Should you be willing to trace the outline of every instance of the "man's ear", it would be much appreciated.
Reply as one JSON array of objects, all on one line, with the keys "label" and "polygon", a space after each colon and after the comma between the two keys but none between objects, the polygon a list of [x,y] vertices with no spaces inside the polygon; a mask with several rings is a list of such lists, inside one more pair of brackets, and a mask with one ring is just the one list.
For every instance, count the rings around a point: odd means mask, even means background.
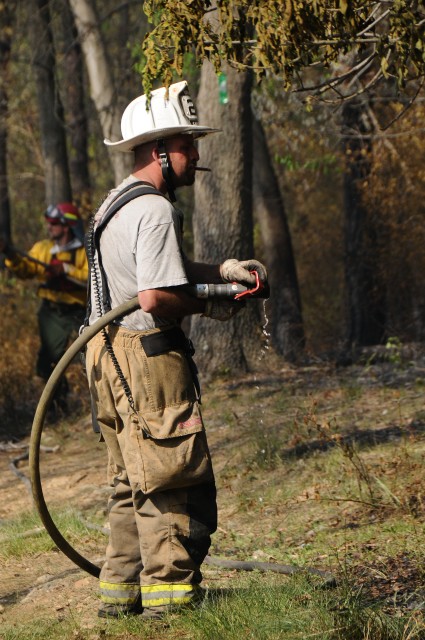
[{"label": "man's ear", "polygon": [[157,162],[160,164],[161,164],[161,158],[160,160],[159,150],[157,146],[155,145],[152,149],[151,154],[152,158]]}]

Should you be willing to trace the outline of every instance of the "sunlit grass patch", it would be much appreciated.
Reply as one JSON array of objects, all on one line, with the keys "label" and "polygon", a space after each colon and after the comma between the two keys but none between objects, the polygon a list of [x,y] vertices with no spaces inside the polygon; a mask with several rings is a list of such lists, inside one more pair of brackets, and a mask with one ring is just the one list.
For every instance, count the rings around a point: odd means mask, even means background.
[{"label": "sunlit grass patch", "polygon": [[[28,557],[53,550],[56,546],[42,524],[38,515],[34,510],[11,520],[3,521],[0,527],[0,559],[5,559]],[[70,543],[88,544],[103,535],[94,529],[89,529],[76,511],[68,510],[60,512],[53,513],[52,517],[57,527]]]},{"label": "sunlit grass patch", "polygon": [[417,611],[394,617],[368,602],[360,589],[353,589],[347,582],[332,590],[321,588],[321,582],[314,577],[303,575],[287,578],[256,573],[228,578],[226,588],[209,590],[201,607],[192,610],[188,609],[169,614],[162,622],[146,621],[137,616],[115,620],[100,620],[94,617],[88,622],[81,619],[77,612],[67,609],[57,618],[39,620],[22,625],[5,625],[2,629],[2,640],[61,640],[66,637],[78,640],[92,640],[96,638],[108,638],[116,640],[134,640],[143,638],[149,640],[239,640],[243,639],[262,640],[321,638],[319,640],[423,640],[425,629],[423,618]]},{"label": "sunlit grass patch", "polygon": [[243,637],[258,640],[271,640],[284,637],[290,640],[318,637],[322,640],[400,640],[404,638],[420,638],[419,631],[420,626],[414,615],[395,619],[363,602],[360,593],[353,593],[344,586],[331,591],[321,589],[317,581],[303,575],[284,580],[258,576],[240,580],[238,585],[219,593],[212,592],[202,608],[190,614],[181,621],[196,640],[238,640]]},{"label": "sunlit grass patch", "polygon": [[65,624],[62,620],[52,619],[45,619],[47,620],[38,619],[36,623],[21,625],[4,625],[2,629],[1,636],[2,640],[58,640],[66,638],[73,638],[76,640],[83,637],[76,633],[75,623],[69,620]]}]

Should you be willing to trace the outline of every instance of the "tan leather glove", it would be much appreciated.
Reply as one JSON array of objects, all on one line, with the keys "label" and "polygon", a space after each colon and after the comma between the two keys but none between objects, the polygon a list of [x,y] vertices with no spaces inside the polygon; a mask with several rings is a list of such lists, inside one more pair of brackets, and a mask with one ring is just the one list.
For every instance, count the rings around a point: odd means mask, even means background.
[{"label": "tan leather glove", "polygon": [[230,319],[240,311],[246,304],[242,301],[224,300],[213,298],[207,300],[205,310],[202,316],[217,320],[225,321]]},{"label": "tan leather glove", "polygon": [[257,260],[251,259],[252,260],[239,261],[235,259],[227,259],[220,267],[220,274],[224,282],[236,282],[247,285],[255,285],[256,281],[255,275],[249,272],[252,271],[256,271],[261,282],[264,283],[267,281],[267,271],[265,266]]}]

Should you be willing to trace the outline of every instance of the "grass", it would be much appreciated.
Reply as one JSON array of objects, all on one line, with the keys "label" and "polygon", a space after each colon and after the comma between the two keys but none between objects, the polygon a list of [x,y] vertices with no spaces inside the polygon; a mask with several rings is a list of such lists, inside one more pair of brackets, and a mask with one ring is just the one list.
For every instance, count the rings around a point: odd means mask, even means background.
[{"label": "grass", "polygon": [[[29,558],[38,554],[48,552],[56,548],[54,543],[44,528],[36,511],[32,511],[2,522],[0,529],[0,560]],[[73,510],[51,512],[53,520],[60,531],[66,531],[67,538],[72,545],[76,542],[89,545],[101,536],[96,530],[89,529],[84,523],[79,515]]]},{"label": "grass", "polygon": [[[394,512],[377,523],[379,512],[364,511],[362,504],[342,517],[338,508],[332,512],[339,518],[325,526],[328,504],[317,497],[294,503],[290,489],[306,483],[315,471],[319,458],[318,454],[301,466],[294,462],[288,467],[272,468],[267,474],[267,488],[261,486],[260,476],[251,475],[245,496],[238,495],[238,527],[229,534],[220,529],[214,538],[213,554],[255,559],[259,543],[266,559],[300,566],[329,564],[339,577],[338,589],[322,590],[320,579],[302,574],[289,578],[272,574],[232,574],[221,580],[225,587],[211,588],[202,609],[168,617],[167,624],[143,623],[136,619],[96,623],[87,628],[79,622],[79,614],[71,608],[65,609],[59,620],[43,619],[24,625],[2,626],[1,640],[58,640],[63,638],[131,640],[137,638],[170,640],[177,637],[187,640],[237,640],[244,638],[258,640],[320,638],[324,640],[418,640],[425,637],[425,627],[420,612],[403,611],[401,607],[392,607],[390,613],[379,599],[371,598],[358,569],[375,568],[385,575],[388,558],[409,554],[417,567],[424,566],[421,548],[423,537],[421,526],[411,515]],[[53,549],[54,545],[45,533],[30,534],[39,524],[36,514],[28,514],[5,523],[1,529],[1,558],[27,558]],[[71,511],[54,513],[54,520],[70,541],[88,545],[93,534],[83,524],[79,515]],[[339,451],[332,451],[326,458],[325,474],[331,487],[336,480],[331,471],[337,467]],[[279,508],[286,512],[290,525],[285,530],[276,526],[277,520],[266,514]],[[283,500],[276,480],[283,471],[291,478]],[[257,533],[252,517],[254,512],[264,513]],[[354,486],[340,478],[341,489],[350,493]],[[307,514],[311,534],[305,531],[302,520]],[[318,506],[321,512],[321,519],[313,513]],[[359,527],[347,528],[347,524],[354,521]]]},{"label": "grass", "polygon": [[219,589],[209,592],[201,608],[176,615],[171,613],[164,622],[147,622],[134,617],[113,621],[99,621],[87,628],[80,624],[77,615],[69,610],[65,619],[57,620],[41,620],[25,626],[3,627],[2,640],[26,640],[75,638],[79,640],[91,640],[95,638],[106,638],[128,640],[135,638],[202,640],[239,640],[243,638],[257,640],[271,640],[282,638],[289,640],[316,638],[323,640],[418,640],[424,637],[425,627],[415,615],[393,617],[364,601],[361,591],[352,591],[346,583],[331,591],[321,589],[318,581],[302,574],[288,579],[261,574],[255,574],[236,579],[231,589]]},{"label": "grass", "polygon": [[[422,378],[404,378],[409,371],[396,363],[394,371],[403,378],[381,384],[377,364],[336,374],[332,369],[297,369],[281,375],[276,371],[241,381],[217,380],[204,393],[204,412],[217,477],[220,518],[218,531],[214,534],[211,556],[292,564],[302,571],[291,578],[271,573],[242,573],[205,567],[205,581],[210,590],[201,609],[170,616],[164,624],[143,622],[136,618],[107,622],[94,619],[96,583],[90,584],[89,624],[80,611],[80,595],[47,617],[40,615],[33,621],[3,624],[0,640],[57,640],[68,637],[78,640],[132,640],[138,638],[165,640],[307,639],[336,640],[425,640],[424,606],[425,592],[424,522],[425,512],[423,469],[425,450]],[[33,513],[2,523],[0,530],[0,557],[29,563],[39,554],[51,554],[54,546],[45,534],[20,535],[41,525]],[[104,538],[87,528],[76,511],[57,511],[53,518],[62,532],[90,557],[95,547],[104,549]],[[60,437],[62,472],[66,474],[71,454],[81,456],[81,465],[89,468],[96,453],[86,430],[64,434],[61,427],[45,434],[53,443]],[[306,566],[334,572],[339,582],[336,589],[321,589],[321,581],[301,570]],[[83,518],[96,517],[100,503],[94,502]],[[357,436],[372,431],[372,436],[360,441]],[[74,498],[78,504],[82,495],[77,492]],[[376,435],[378,431],[386,436],[380,440]]]}]

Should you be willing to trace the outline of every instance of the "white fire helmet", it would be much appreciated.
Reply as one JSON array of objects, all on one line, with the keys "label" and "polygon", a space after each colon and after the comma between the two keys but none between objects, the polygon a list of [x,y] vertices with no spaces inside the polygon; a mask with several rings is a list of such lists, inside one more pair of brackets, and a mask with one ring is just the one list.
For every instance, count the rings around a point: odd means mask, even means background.
[{"label": "white fire helmet", "polygon": [[115,142],[105,139],[105,144],[112,148],[124,152],[133,150],[137,146],[155,140],[167,138],[180,134],[190,133],[196,138],[221,130],[199,125],[195,106],[189,94],[187,82],[182,81],[171,85],[168,90],[164,87],[152,91],[150,104],[147,108],[147,100],[145,95],[140,96],[133,100],[125,109],[121,121],[122,140]]}]

